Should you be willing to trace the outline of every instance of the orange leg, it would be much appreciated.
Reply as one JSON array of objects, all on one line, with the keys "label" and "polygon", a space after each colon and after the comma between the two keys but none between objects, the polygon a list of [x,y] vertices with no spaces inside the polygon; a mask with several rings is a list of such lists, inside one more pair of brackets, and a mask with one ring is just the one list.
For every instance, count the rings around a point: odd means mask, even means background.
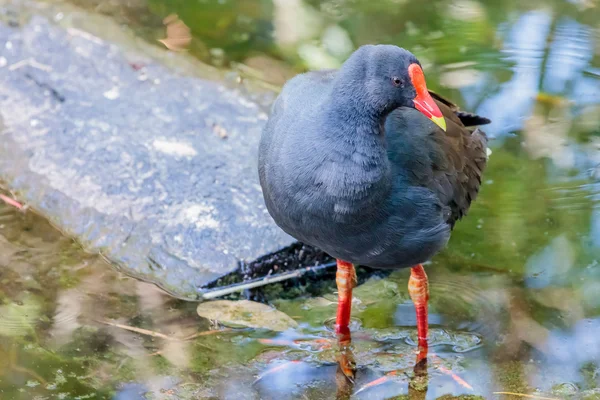
[{"label": "orange leg", "polygon": [[410,295],[415,307],[417,320],[418,342],[419,352],[417,358],[417,363],[418,363],[427,358],[428,348],[428,302],[429,298],[428,279],[422,264],[419,264],[411,268],[411,275],[408,286]]},{"label": "orange leg", "polygon": [[350,347],[351,339],[351,335],[349,327],[351,313],[352,297],[352,289],[356,286],[357,280],[355,268],[352,264],[341,260],[337,260],[337,266],[336,281],[338,292],[338,304],[335,328],[341,353],[339,363],[341,369],[345,376],[352,379],[354,377],[355,365]]}]

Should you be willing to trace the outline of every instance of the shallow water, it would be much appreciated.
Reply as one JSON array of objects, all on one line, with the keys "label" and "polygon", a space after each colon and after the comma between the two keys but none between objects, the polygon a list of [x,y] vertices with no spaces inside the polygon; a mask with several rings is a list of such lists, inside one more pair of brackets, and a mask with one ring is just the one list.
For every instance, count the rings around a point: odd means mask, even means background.
[{"label": "shallow water", "polygon": [[353,312],[354,352],[359,368],[354,386],[336,375],[336,351],[329,321],[336,311],[332,284],[318,296],[283,299],[274,288],[265,299],[299,323],[298,328],[279,333],[258,329],[226,328],[196,315],[196,305],[172,299],[153,286],[117,273],[98,256],[89,255],[31,211],[22,212],[0,203],[0,399],[144,398],[167,399],[209,398],[262,399],[394,398],[431,399],[462,394],[490,398],[518,398],[497,392],[512,392],[550,398],[600,398],[600,4],[593,0],[523,2],[503,1],[410,2],[401,0],[369,1],[231,0],[123,2],[79,0],[78,4],[113,16],[149,40],[163,37],[162,17],[176,12],[195,34],[189,51],[204,61],[232,71],[233,76],[260,78],[266,88],[275,87],[303,68],[336,68],[357,45],[374,42],[396,43],[414,51],[424,65],[429,86],[469,109],[494,120],[486,129],[493,150],[480,196],[467,217],[458,224],[448,247],[426,267],[431,281],[431,354],[427,379],[414,371],[416,323],[407,292],[407,270],[383,278],[375,276],[357,288]]}]

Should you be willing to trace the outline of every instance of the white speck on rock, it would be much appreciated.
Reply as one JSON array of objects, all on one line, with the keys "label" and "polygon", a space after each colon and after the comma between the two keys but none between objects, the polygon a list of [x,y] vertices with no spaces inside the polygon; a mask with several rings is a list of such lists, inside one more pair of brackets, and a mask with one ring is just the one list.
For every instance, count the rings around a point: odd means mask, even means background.
[{"label": "white speck on rock", "polygon": [[86,40],[90,41],[98,45],[103,45],[104,43],[101,39],[93,35],[79,29],[73,28],[68,28],[67,31],[71,36],[75,36],[83,38]]},{"label": "white speck on rock", "polygon": [[250,109],[256,109],[257,107],[257,105],[253,102],[248,100],[241,96],[240,95],[237,99],[238,104],[239,104],[244,107]]},{"label": "white speck on rock", "polygon": [[200,204],[195,204],[182,211],[183,217],[189,222],[194,223],[197,228],[202,229],[207,228],[218,229],[220,225],[218,221],[213,217],[214,208],[211,206]]},{"label": "white speck on rock", "polygon": [[155,149],[162,152],[166,154],[180,156],[186,156],[193,157],[197,155],[197,151],[193,147],[188,144],[179,142],[155,139],[152,144]]},{"label": "white speck on rock", "polygon": [[6,66],[7,64],[7,59],[4,57],[0,57],[0,68],[2,68]]},{"label": "white speck on rock", "polygon": [[173,117],[166,112],[163,108],[157,107],[153,107],[152,110],[152,114],[156,117],[164,121],[165,122],[170,123],[173,121]]},{"label": "white speck on rock", "polygon": [[114,87],[109,90],[103,93],[104,97],[110,100],[114,100],[118,98],[120,95],[118,87]]}]

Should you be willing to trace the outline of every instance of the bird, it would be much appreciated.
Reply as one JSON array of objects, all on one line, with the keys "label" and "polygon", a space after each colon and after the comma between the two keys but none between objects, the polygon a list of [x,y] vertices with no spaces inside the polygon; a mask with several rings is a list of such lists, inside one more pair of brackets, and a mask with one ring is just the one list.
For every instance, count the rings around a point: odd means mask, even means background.
[{"label": "bird", "polygon": [[[478,126],[490,123],[490,119],[460,110],[454,103],[427,89],[423,68],[417,57],[407,50],[391,44],[362,45],[337,69],[304,72],[287,81],[272,106],[270,115],[261,135],[258,152],[258,173],[266,207],[276,224],[293,238],[321,249],[337,260],[336,280],[338,299],[335,329],[340,345],[347,347],[351,340],[350,327],[352,290],[357,284],[355,266],[360,265],[382,269],[411,268],[408,287],[417,317],[418,350],[417,361],[427,360],[429,282],[423,264],[446,246],[455,223],[465,215],[478,194],[487,160],[487,136]],[[354,360],[344,359],[339,364],[349,377],[355,369]]]}]

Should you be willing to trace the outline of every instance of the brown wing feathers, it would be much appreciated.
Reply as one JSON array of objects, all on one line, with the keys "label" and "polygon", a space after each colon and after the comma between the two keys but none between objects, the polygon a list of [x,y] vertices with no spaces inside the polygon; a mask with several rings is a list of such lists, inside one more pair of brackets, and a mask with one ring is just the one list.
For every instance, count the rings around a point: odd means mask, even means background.
[{"label": "brown wing feathers", "polygon": [[460,111],[457,106],[435,93],[431,93],[447,121],[447,131],[436,130],[430,137],[438,145],[433,147],[437,149],[432,156],[434,175],[430,183],[431,188],[437,192],[441,200],[450,207],[451,213],[448,222],[453,225],[459,219],[467,213],[471,203],[477,196],[481,182],[481,177],[487,161],[487,139],[484,133],[477,128],[468,130],[467,126],[490,123],[489,119]]}]

